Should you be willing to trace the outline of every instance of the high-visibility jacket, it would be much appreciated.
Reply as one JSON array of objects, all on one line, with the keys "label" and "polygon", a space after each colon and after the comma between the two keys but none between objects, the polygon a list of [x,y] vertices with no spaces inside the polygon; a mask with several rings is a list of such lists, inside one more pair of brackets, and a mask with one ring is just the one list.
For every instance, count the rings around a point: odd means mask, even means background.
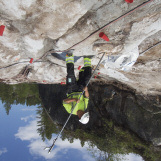
[{"label": "high-visibility jacket", "polygon": [[[74,110],[72,114],[77,115],[77,111],[80,110],[85,111],[87,108],[89,100],[89,98],[87,98],[82,95],[80,99],[80,102],[76,104],[76,101],[69,103],[65,103],[63,100],[63,105],[68,113],[71,113],[72,108],[73,108],[75,107],[75,109]],[[72,93],[68,95],[67,94],[67,98],[74,98],[79,99],[80,96],[82,92],[74,92]],[[76,108],[75,106],[76,105]]]}]

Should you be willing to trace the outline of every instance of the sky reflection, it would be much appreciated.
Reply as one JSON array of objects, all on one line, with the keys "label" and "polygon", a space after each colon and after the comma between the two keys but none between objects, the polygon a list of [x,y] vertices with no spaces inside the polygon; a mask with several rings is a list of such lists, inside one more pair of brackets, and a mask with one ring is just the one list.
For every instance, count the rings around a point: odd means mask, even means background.
[{"label": "sky reflection", "polygon": [[[62,141],[59,137],[54,148],[50,154],[48,154],[48,151],[45,151],[44,148],[51,145],[53,140],[48,140],[42,141],[41,137],[37,131],[38,127],[37,123],[38,119],[37,112],[37,106],[30,106],[16,105],[12,105],[12,109],[10,111],[9,115],[7,115],[2,103],[0,101],[0,124],[1,128],[0,137],[0,160],[5,161],[14,161],[12,160],[21,161],[34,161],[39,160],[37,161],[51,160],[60,161],[64,160],[66,161],[70,160],[85,161],[93,161],[96,159],[92,157],[92,154],[88,151],[89,147],[87,141],[82,149],[81,143],[79,139],[75,139],[73,143],[71,143],[67,140]],[[141,157],[134,154],[130,154],[125,156],[120,155],[119,158],[124,160],[137,161],[142,161]],[[93,151],[97,150],[96,151],[96,157],[98,151],[98,156],[100,151],[95,147],[94,147]],[[57,136],[53,133],[52,137],[53,139]]]},{"label": "sky reflection", "polygon": [[[37,132],[37,128],[38,128],[37,124],[38,118],[37,120],[36,108],[35,106],[25,107],[27,106],[17,105],[13,105],[9,115],[6,115],[6,113],[3,107],[2,103],[1,102],[0,115],[0,119],[1,131],[0,135],[1,139],[0,152],[1,159],[7,161],[13,160],[13,157],[15,161],[42,160],[53,160],[53,158],[58,161],[61,160],[71,160],[71,158],[79,160],[86,160],[93,161],[94,159],[90,156],[86,150],[87,144],[82,148],[80,142],[80,140],[75,140],[72,144],[67,140],[62,141],[61,139],[58,139],[53,151],[49,154],[43,149],[47,146],[49,146],[52,144],[52,140],[50,141],[46,140],[44,143],[41,139],[41,137]],[[53,135],[54,139],[55,135]]]}]

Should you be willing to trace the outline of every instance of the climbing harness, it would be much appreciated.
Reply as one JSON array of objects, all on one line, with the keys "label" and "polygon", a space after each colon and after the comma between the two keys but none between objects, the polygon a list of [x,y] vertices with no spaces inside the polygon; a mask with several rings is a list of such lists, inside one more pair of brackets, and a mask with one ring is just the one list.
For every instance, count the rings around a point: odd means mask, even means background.
[{"label": "climbing harness", "polygon": [[[48,150],[48,153],[50,153],[54,146],[56,141],[59,137],[63,131],[71,116],[74,110],[77,105],[77,103],[76,103],[72,110],[71,111],[71,112],[64,125],[59,133],[56,138],[56,139],[53,140],[53,144],[49,147],[47,147],[43,150]],[[98,63],[90,78],[86,85],[87,87],[89,85],[90,81],[95,73],[95,72],[98,68],[105,54],[104,52]],[[79,101],[82,95],[83,95],[85,91],[83,89],[83,91],[80,96],[79,99]]]}]

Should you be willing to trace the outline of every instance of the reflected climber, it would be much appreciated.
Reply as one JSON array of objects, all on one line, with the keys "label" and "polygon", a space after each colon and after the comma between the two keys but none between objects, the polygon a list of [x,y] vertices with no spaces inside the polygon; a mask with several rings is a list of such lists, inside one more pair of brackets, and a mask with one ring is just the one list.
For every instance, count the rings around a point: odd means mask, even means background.
[{"label": "reflected climber", "polygon": [[[79,73],[79,78],[76,82],[76,78],[74,72],[74,61],[73,50],[69,50],[71,51],[68,51],[66,57],[67,75],[66,83],[67,85],[67,98],[63,100],[63,105],[68,113],[71,113],[72,108],[75,107],[75,108],[72,114],[76,115],[79,117],[79,121],[83,124],[87,124],[89,121],[89,112],[86,112],[89,100],[89,96],[88,87],[86,86],[91,76],[91,58],[87,57],[84,57],[84,67],[82,68],[81,69]],[[86,92],[84,92],[79,101],[79,98],[83,90]],[[77,103],[77,105],[75,104]],[[76,105],[76,108],[75,106]]]}]

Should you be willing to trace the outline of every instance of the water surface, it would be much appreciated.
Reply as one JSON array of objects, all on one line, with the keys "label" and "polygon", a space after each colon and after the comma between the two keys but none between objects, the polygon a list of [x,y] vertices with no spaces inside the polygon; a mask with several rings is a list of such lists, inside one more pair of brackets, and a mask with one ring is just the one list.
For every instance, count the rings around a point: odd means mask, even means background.
[{"label": "water surface", "polygon": [[56,143],[54,148],[50,154],[43,148],[50,146],[58,133],[61,127],[56,123],[54,124],[50,117],[45,111],[39,98],[39,91],[37,85],[25,84],[8,86],[8,85],[1,84],[0,105],[0,125],[1,129],[0,134],[0,161],[14,161],[12,160],[20,161],[28,161],[39,160],[37,161],[52,160],[59,161],[66,160],[64,161],[73,160],[81,161],[110,160],[119,160],[142,161],[143,159],[142,157],[134,152],[127,153],[125,149],[124,154],[117,153],[109,154],[105,151],[101,151],[98,146],[94,145],[90,139],[90,137],[88,141],[83,141],[75,136],[74,140],[72,135],[71,137],[68,131],[62,135],[67,135],[67,136],[59,138]]}]

